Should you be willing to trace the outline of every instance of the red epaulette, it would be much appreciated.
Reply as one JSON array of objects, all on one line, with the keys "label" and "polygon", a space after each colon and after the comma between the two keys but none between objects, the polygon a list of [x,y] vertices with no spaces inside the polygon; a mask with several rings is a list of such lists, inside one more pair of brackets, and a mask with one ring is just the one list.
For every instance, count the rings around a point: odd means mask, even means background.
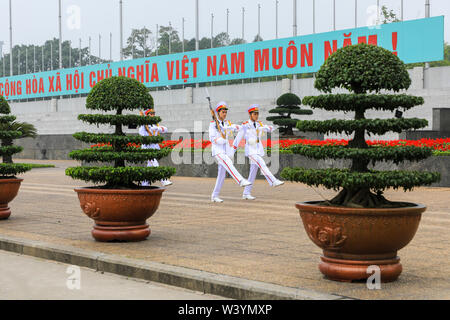
[{"label": "red epaulette", "polygon": [[244,125],[248,123],[249,122],[247,121],[242,124]]}]

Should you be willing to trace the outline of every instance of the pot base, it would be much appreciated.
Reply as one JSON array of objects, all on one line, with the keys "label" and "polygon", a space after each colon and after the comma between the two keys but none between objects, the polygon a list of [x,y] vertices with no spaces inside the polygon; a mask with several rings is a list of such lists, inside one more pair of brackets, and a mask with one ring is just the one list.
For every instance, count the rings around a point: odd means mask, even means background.
[{"label": "pot base", "polygon": [[9,218],[11,214],[11,211],[9,207],[5,204],[0,204],[0,220],[5,220]]},{"label": "pot base", "polygon": [[92,231],[92,235],[96,240],[101,242],[116,241],[125,241],[129,242],[142,241],[146,239],[150,234],[151,232],[148,224],[142,224],[144,225],[128,226],[105,226],[95,225]]},{"label": "pot base", "polygon": [[332,258],[321,256],[321,262],[319,265],[319,269],[328,279],[343,282],[349,282],[361,280],[366,280],[374,274],[374,270],[368,270],[369,266],[376,266],[380,268],[381,282],[385,283],[395,281],[402,272],[402,266],[398,257],[392,259],[374,260],[368,260],[364,261],[360,260],[347,260]]}]

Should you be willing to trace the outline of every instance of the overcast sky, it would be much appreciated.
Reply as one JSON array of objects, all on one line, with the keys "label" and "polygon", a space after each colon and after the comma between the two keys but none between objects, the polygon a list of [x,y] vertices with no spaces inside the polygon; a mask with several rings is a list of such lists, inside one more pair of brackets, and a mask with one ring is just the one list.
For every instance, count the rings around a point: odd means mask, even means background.
[{"label": "overcast sky", "polygon": [[[88,43],[88,37],[92,36],[92,53],[98,56],[98,37],[102,34],[102,58],[109,58],[109,32],[113,33],[113,59],[119,59],[119,0],[62,0],[63,39],[72,41],[76,47],[81,37],[84,48]],[[214,13],[214,33],[226,31],[226,9],[230,9],[229,26],[230,38],[241,37],[241,9],[245,6],[245,39],[251,42],[257,33],[257,5],[261,3],[261,35],[264,40],[275,39],[275,0],[200,0],[200,37],[210,36],[211,13]],[[181,21],[183,16],[186,20],[185,27],[185,38],[195,37],[195,0],[124,0],[124,39],[128,37],[132,28],[141,28],[145,26],[154,31],[157,25],[168,25],[169,21],[181,33]],[[13,44],[41,44],[47,39],[58,36],[58,0],[12,0],[13,8]],[[332,30],[333,23],[332,12],[332,0],[316,0],[316,33]],[[336,29],[352,28],[354,24],[354,0],[336,0]],[[312,33],[313,0],[298,0],[298,35]],[[279,38],[292,36],[292,0],[279,0]],[[445,40],[450,43],[450,0],[431,0],[431,16],[445,15]],[[4,52],[9,52],[9,0],[0,0],[0,41],[5,41]],[[423,18],[425,14],[424,0],[404,0],[404,20]],[[358,0],[358,26],[365,26],[371,18],[377,0]],[[400,0],[380,0],[380,4],[388,6],[400,15]],[[78,25],[77,12],[79,12],[80,20]]]}]

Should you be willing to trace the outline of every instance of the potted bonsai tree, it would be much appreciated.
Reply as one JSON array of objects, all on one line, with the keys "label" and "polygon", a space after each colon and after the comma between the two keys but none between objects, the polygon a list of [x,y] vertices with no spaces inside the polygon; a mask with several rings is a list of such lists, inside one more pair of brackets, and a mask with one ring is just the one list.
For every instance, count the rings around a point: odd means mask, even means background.
[{"label": "potted bonsai tree", "polygon": [[[431,149],[411,146],[395,147],[373,147],[366,144],[366,135],[375,134],[382,135],[388,132],[401,132],[405,130],[427,127],[427,120],[415,118],[366,119],[366,111],[370,109],[392,111],[399,109],[407,110],[424,103],[423,98],[404,94],[382,93],[382,89],[397,92],[410,86],[411,81],[404,64],[399,58],[387,50],[371,45],[360,44],[340,49],[332,55],[319,70],[315,83],[316,88],[328,94],[303,98],[303,102],[313,108],[354,113],[354,120],[298,121],[297,128],[302,131],[315,131],[323,133],[343,133],[353,136],[347,146],[293,146],[292,152],[314,159],[345,159],[352,163],[350,169],[319,169],[285,168],[280,176],[288,180],[304,183],[313,187],[319,186],[340,191],[336,197],[327,201],[297,203],[305,229],[311,240],[323,250],[319,270],[330,279],[345,281],[361,280],[369,277],[367,266],[378,265],[381,271],[381,280],[385,282],[396,280],[403,270],[396,253],[411,241],[417,230],[421,216],[427,207],[420,204],[388,201],[383,195],[383,191],[388,188],[410,190],[418,186],[429,185],[440,180],[439,174],[430,172],[396,171],[375,171],[368,166],[380,161],[391,161],[396,164],[405,161],[420,161],[432,155]],[[350,93],[330,94],[333,88],[346,88]]]},{"label": "potted bonsai tree", "polygon": [[146,220],[154,214],[158,207],[164,188],[140,186],[140,182],[146,181],[153,182],[169,178],[175,173],[175,169],[170,167],[149,167],[127,166],[127,164],[140,163],[149,159],[160,159],[168,154],[171,150],[167,149],[158,150],[137,148],[138,144],[146,144],[159,143],[163,141],[162,136],[152,136],[126,135],[123,131],[123,127],[131,124],[142,125],[157,124],[162,120],[158,117],[147,117],[139,115],[124,115],[123,111],[153,108],[153,100],[146,87],[137,80],[124,77],[113,77],[101,81],[95,86],[87,97],[86,108],[92,110],[113,111],[117,114],[82,114],[78,116],[79,120],[92,124],[109,124],[115,128],[114,133],[110,134],[97,134],[82,132],[74,134],[75,139],[88,143],[96,143],[97,146],[89,149],[72,151],[69,155],[72,159],[80,160],[86,163],[95,162],[111,163],[111,166],[86,166],[74,167],[66,169],[66,174],[72,178],[104,185],[76,189],[82,209],[86,215],[95,220],[95,224],[92,234],[97,241],[138,241],[146,239],[151,232]]},{"label": "potted bonsai tree", "polygon": [[1,142],[0,151],[0,155],[2,158],[2,163],[0,163],[0,220],[8,219],[10,217],[11,211],[8,205],[16,196],[23,180],[15,177],[17,175],[31,170],[31,166],[26,164],[16,164],[12,163],[12,155],[20,152],[24,149],[19,146],[14,146],[11,142],[15,139],[22,137],[22,132],[14,130],[7,130],[17,117],[10,115],[10,108],[8,103],[3,96],[0,96],[0,138]]},{"label": "potted bonsai tree", "polygon": [[279,131],[282,136],[294,136],[293,129],[295,127],[298,120],[291,118],[291,115],[310,115],[313,113],[312,110],[305,110],[300,108],[301,103],[301,99],[296,95],[291,93],[287,93],[280,96],[277,100],[277,107],[268,111],[272,114],[280,114],[277,116],[271,116],[266,118],[266,120],[270,121],[279,126]]}]

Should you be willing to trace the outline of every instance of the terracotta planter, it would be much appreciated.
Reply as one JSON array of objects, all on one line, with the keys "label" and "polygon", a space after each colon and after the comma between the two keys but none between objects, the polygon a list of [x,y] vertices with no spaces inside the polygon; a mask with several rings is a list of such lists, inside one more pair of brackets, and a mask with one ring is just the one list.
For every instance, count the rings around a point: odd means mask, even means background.
[{"label": "terracotta planter", "polygon": [[317,205],[317,202],[296,203],[306,231],[311,240],[324,251],[319,268],[322,273],[330,279],[340,281],[350,281],[367,279],[373,272],[367,273],[368,267],[376,264],[380,269],[382,282],[388,282],[396,280],[402,271],[402,266],[396,252],[406,246],[413,238],[418,228],[422,213],[426,210],[425,206],[411,203],[410,207],[386,209],[331,207]]},{"label": "terracotta planter", "polygon": [[17,195],[22,181],[24,179],[20,179],[14,178],[16,179],[0,179],[0,220],[4,220],[10,218],[11,211],[9,207],[8,208],[8,203],[12,201]]},{"label": "terracotta planter", "polygon": [[92,236],[98,241],[140,241],[144,240],[149,236],[151,232],[146,220],[152,216],[158,208],[164,188],[151,188],[131,190],[87,188],[74,189],[78,194],[80,205],[84,213],[95,221],[95,225],[92,231]]}]

